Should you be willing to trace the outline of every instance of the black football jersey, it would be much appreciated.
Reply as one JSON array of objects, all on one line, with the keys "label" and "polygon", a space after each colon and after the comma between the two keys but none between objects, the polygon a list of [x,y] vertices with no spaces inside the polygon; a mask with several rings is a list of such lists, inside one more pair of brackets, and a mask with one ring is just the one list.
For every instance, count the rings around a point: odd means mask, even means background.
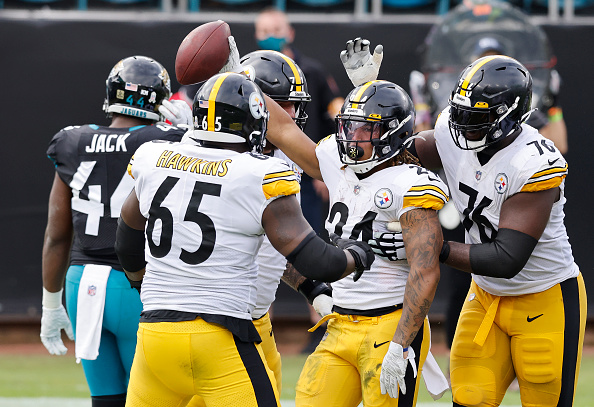
[{"label": "black football jersey", "polygon": [[117,223],[122,205],[134,186],[134,181],[126,170],[131,157],[139,146],[148,141],[159,139],[171,141],[180,141],[185,131],[164,123],[148,126],[138,126],[130,128],[113,128],[95,125],[71,126],[64,128],[52,138],[47,151],[48,156],[53,162],[58,175],[72,190],[71,204],[74,235],[70,261],[71,265],[98,264],[107,265],[122,271],[114,247]]}]

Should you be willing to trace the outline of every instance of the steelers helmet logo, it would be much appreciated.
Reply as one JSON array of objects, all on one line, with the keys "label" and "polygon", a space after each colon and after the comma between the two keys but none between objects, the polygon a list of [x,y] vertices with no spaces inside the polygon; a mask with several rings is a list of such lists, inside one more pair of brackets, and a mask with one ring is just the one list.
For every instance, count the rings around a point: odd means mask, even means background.
[{"label": "steelers helmet logo", "polygon": [[249,102],[249,108],[252,115],[255,119],[259,119],[266,114],[264,105],[264,101],[260,95],[254,92],[250,95]]},{"label": "steelers helmet logo", "polygon": [[352,146],[348,148],[348,153],[347,153],[350,159],[356,160],[358,157],[358,152],[356,147],[354,146]]}]

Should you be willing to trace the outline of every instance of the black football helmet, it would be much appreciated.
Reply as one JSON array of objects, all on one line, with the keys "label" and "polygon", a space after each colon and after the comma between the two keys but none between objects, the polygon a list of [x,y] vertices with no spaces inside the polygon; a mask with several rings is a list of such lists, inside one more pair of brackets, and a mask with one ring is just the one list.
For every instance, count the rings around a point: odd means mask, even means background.
[{"label": "black football helmet", "polygon": [[307,120],[307,115],[305,109],[307,102],[311,101],[311,96],[308,92],[307,81],[300,67],[290,58],[280,52],[267,50],[263,50],[250,53],[241,58],[240,63],[246,74],[252,78],[265,94],[275,101],[288,101],[295,102],[295,108],[296,116],[294,119],[297,125],[303,130]]},{"label": "black football helmet", "polygon": [[[480,58],[465,68],[459,77],[458,82],[450,98],[450,116],[449,121],[450,133],[457,146],[462,149],[481,151],[486,147],[519,130],[521,123],[527,119],[530,114],[532,91],[532,77],[528,70],[516,60],[510,57],[498,55]],[[466,132],[480,133],[480,140],[469,140]]]},{"label": "black football helmet", "polygon": [[205,82],[195,96],[193,102],[194,138],[205,141],[228,143],[246,143],[251,151],[261,153],[266,142],[265,137],[268,118],[268,111],[266,107],[264,96],[260,88],[244,74],[229,72],[215,75]]},{"label": "black football helmet", "polygon": [[155,121],[161,120],[158,108],[163,99],[169,99],[171,95],[170,77],[166,69],[154,59],[142,56],[133,56],[121,60],[113,67],[106,81],[106,97],[103,108],[109,118],[113,113],[117,113]]},{"label": "black football helmet", "polygon": [[[402,149],[405,142],[413,133],[415,118],[414,106],[408,94],[399,86],[389,81],[371,81],[353,89],[347,97],[336,119],[336,140],[341,161],[349,166],[357,173],[366,173],[379,164],[384,162],[398,154]],[[365,125],[370,135],[369,140],[353,140],[355,130]],[[358,160],[364,153],[360,143],[371,143],[374,147],[371,158],[364,160]]]}]

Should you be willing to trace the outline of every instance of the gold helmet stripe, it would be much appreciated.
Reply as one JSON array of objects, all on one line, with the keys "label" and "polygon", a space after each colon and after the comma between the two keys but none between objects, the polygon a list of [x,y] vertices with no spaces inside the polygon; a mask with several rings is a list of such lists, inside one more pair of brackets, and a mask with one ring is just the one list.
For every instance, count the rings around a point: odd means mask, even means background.
[{"label": "gold helmet stripe", "polygon": [[466,90],[470,82],[470,81],[476,72],[484,65],[488,62],[494,59],[501,57],[500,55],[495,55],[484,59],[481,63],[476,64],[468,73],[464,79],[462,85],[460,85],[460,95],[462,96],[466,96]]},{"label": "gold helmet stripe", "polygon": [[366,83],[362,85],[358,92],[356,94],[351,103],[352,103],[351,107],[355,109],[359,108],[358,107],[358,103],[361,99],[364,93],[369,87],[370,86],[375,83],[380,82],[379,80],[375,80]]},{"label": "gold helmet stripe", "polygon": [[283,58],[287,63],[292,71],[295,81],[294,86],[295,84],[295,91],[299,92],[303,91],[303,81],[295,64],[292,60],[283,54],[279,52],[279,56]]},{"label": "gold helmet stripe", "polygon": [[226,78],[230,75],[230,71],[221,75],[216,81],[212,88],[208,98],[208,102],[207,127],[206,131],[215,131],[215,119],[216,101],[216,97],[222,84]]}]

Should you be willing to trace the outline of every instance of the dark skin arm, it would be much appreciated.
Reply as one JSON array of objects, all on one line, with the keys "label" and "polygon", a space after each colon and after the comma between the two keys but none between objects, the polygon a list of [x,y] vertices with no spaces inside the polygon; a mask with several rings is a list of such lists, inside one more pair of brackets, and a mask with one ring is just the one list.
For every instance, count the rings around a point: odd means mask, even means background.
[{"label": "dark skin arm", "polygon": [[[269,240],[275,249],[284,256],[288,256],[312,230],[308,222],[303,216],[300,206],[295,196],[293,195],[279,198],[270,203],[264,211],[262,218],[262,224]],[[353,258],[349,252],[345,250],[347,261],[347,267],[341,278],[351,274],[355,269],[355,263]]]},{"label": "dark skin arm", "polygon": [[417,138],[414,142],[418,157],[424,167],[433,170],[442,168],[442,163],[437,148],[433,130],[428,130],[417,133],[417,135],[423,138]]},{"label": "dark skin arm", "polygon": [[42,253],[42,274],[43,286],[50,292],[57,292],[63,288],[65,276],[68,268],[70,251],[73,237],[73,230],[71,208],[71,201],[72,195],[70,187],[64,183],[56,172],[49,198],[48,211],[48,220],[45,232]]},{"label": "dark skin arm", "polygon": [[270,114],[267,130],[267,134],[266,138],[287,155],[292,160],[296,163],[311,177],[322,181],[322,178],[317,157],[315,152],[316,144],[304,133],[299,128],[285,110],[274,101],[265,95],[266,104]]},{"label": "dark skin arm", "polygon": [[[146,219],[139,210],[139,203],[134,188],[122,205],[120,216],[123,221],[131,228],[144,231]],[[127,270],[124,270],[129,279],[133,281],[140,281],[144,278],[145,270],[144,268],[140,270],[132,272]]]},{"label": "dark skin arm", "polygon": [[[500,215],[499,228],[504,228],[516,230],[529,235],[538,240],[541,236],[548,222],[553,204],[560,198],[560,192],[559,188],[554,188],[549,190],[534,192],[521,192],[514,195],[509,198],[503,203]],[[471,245],[455,242],[449,242],[450,246],[450,254],[445,264],[470,273],[472,272],[470,265],[470,258],[469,254]]]},{"label": "dark skin arm", "polygon": [[439,256],[443,240],[442,231],[436,211],[428,209],[413,209],[402,215],[400,221],[408,261],[410,268],[405,290],[402,315],[393,338],[393,342],[399,343],[405,348],[410,345],[423,324],[433,300],[440,277]]}]

